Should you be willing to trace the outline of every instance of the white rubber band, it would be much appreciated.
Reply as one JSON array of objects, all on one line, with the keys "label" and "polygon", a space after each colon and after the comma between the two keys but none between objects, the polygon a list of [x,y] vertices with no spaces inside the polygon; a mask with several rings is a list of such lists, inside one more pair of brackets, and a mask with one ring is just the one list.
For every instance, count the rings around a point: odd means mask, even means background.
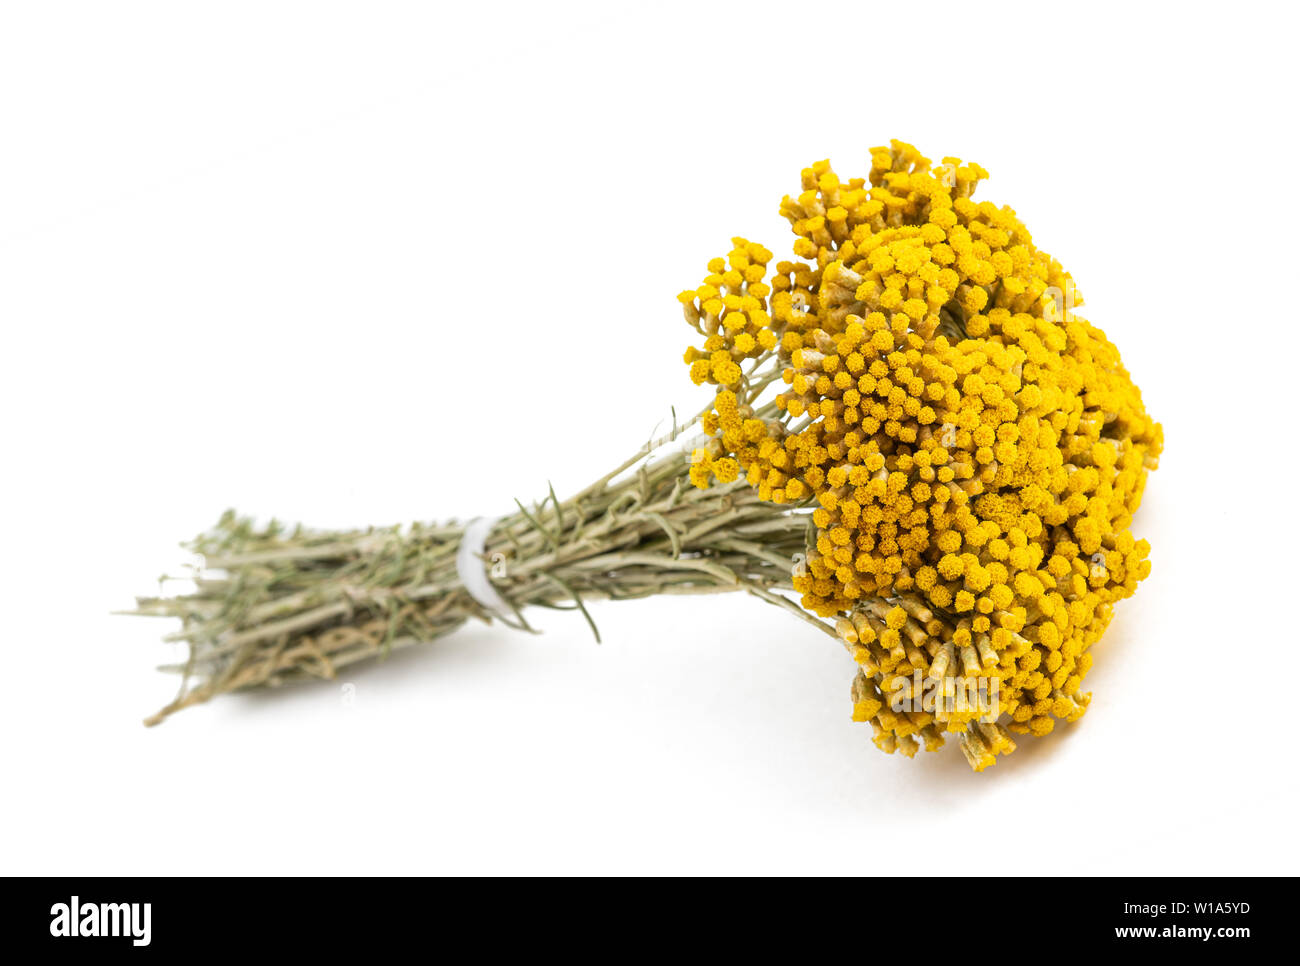
[{"label": "white rubber band", "polygon": [[488,534],[500,518],[477,517],[471,520],[466,526],[456,553],[456,566],[459,579],[470,595],[483,607],[500,615],[508,615],[512,609],[489,580],[486,562],[482,559]]}]

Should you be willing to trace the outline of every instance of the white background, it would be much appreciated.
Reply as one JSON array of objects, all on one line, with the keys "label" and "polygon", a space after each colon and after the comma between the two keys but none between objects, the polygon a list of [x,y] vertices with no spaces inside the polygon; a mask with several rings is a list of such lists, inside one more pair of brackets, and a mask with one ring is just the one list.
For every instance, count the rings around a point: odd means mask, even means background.
[{"label": "white background", "polygon": [[[0,19],[0,275],[4,682],[0,697],[0,871],[11,873],[1296,873],[1294,497],[1296,62],[1282,5],[1168,6],[941,4],[511,5],[5,4]],[[869,148],[893,137],[980,162],[993,173],[979,196],[1010,204],[1073,275],[1166,429],[1167,450],[1135,525],[1153,544],[1154,571],[1097,648],[1089,715],[977,776],[954,747],[910,761],[881,755],[849,717],[850,658],[793,619],[740,596],[595,605],[602,647],[576,615],[541,613],[539,638],[481,626],[346,676],[356,702],[341,701],[341,680],[266,696],[228,696],[149,730],[139,720],[171,697],[163,622],[109,616],[183,559],[177,545],[227,508],[334,527],[501,512],[519,498],[577,489],[632,451],[669,412],[702,405],[679,357],[690,336],[674,299],[738,233],[786,254],[791,236],[776,207],[806,164],[829,156],[844,177],[866,173]]]}]

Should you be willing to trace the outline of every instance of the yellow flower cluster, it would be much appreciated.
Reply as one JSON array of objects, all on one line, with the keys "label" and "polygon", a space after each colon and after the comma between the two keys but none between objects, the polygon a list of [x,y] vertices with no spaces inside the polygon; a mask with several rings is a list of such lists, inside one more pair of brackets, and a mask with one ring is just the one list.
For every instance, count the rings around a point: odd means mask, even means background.
[{"label": "yellow flower cluster", "polygon": [[[817,541],[793,581],[807,610],[832,618],[860,668],[853,686],[854,719],[871,721],[879,747],[912,755],[921,744],[933,751],[953,731],[976,771],[1015,747],[1009,732],[1046,734],[1058,719],[1075,720],[1089,701],[1078,689],[1116,601],[1130,595],[1150,570],[1147,541],[1136,541],[1128,528],[1163,442],[1161,428],[1146,415],[1140,394],[1104,333],[1077,315],[1073,281],[1056,260],[1038,249],[1012,208],[971,200],[984,169],[949,157],[936,167],[909,144],[873,149],[870,178],[842,181],[825,161],[802,172],[802,193],[780,204],[795,233],[794,260],[777,262],[769,276],[770,251],[738,237],[727,260],[715,259],[702,286],[679,295],[687,319],[705,338],[685,354],[693,381],[717,386],[715,403],[703,422],[711,443],[696,452],[690,478],[698,487],[745,477],[765,501],[812,506]],[[918,680],[949,682],[977,678],[997,688],[996,713],[939,699],[928,706],[915,691]],[[773,378],[785,382],[775,400],[761,404],[759,393]]]}]

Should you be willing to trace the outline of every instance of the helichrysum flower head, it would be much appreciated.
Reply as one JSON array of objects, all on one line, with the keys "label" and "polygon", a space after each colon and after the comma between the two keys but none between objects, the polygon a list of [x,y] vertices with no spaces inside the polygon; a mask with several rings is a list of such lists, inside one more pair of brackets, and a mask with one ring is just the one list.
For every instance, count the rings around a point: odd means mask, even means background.
[{"label": "helichrysum flower head", "polygon": [[[679,296],[687,320],[703,337],[685,356],[693,381],[717,388],[704,428],[714,438],[691,468],[691,482],[700,487],[744,477],[765,501],[811,506],[816,540],[793,580],[806,609],[833,619],[858,666],[852,689],[854,719],[871,722],[877,745],[887,751],[935,750],[953,732],[977,771],[1015,747],[1011,733],[1042,735],[1084,713],[1090,697],[1079,689],[1116,601],[1130,595],[1150,570],[1147,542],[1131,535],[1132,519],[1163,438],[1106,334],[1075,313],[1080,301],[1069,273],[1035,243],[1012,209],[972,198],[986,170],[951,157],[936,166],[909,144],[873,149],[869,177],[842,181],[824,160],[803,171],[800,193],[780,204],[796,235],[792,259],[778,261],[762,246],[737,237],[728,256],[711,261],[702,285]],[[762,405],[761,365],[772,358],[778,367],[781,394]],[[953,692],[978,679],[987,692],[984,701],[953,700]]]}]

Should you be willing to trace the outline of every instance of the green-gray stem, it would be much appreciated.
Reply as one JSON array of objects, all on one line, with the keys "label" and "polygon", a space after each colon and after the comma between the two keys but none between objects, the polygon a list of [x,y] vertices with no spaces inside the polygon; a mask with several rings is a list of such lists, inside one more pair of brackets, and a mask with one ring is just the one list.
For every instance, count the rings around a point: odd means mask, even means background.
[{"label": "green-gray stem", "polygon": [[[180,618],[182,627],[168,639],[188,644],[188,660],[169,669],[184,673],[180,695],[146,722],[154,725],[173,712],[226,692],[307,677],[333,677],[339,668],[447,634],[471,618],[498,618],[467,593],[456,571],[456,553],[464,526],[456,523],[348,532],[285,531],[274,524],[260,529],[228,512],[214,529],[190,544],[206,561],[190,595],[140,599],[135,613]],[[483,555],[491,581],[512,609],[503,622],[531,631],[523,612],[531,605],[578,610],[599,638],[586,601],[742,590],[788,610],[829,634],[834,631],[788,598],[792,569],[807,551],[809,519],[803,511],[762,502],[744,482],[700,491],[689,484],[687,453],[653,454],[688,428],[689,423],[645,447],[631,459],[566,502],[549,497],[500,520],[491,531]]]}]

